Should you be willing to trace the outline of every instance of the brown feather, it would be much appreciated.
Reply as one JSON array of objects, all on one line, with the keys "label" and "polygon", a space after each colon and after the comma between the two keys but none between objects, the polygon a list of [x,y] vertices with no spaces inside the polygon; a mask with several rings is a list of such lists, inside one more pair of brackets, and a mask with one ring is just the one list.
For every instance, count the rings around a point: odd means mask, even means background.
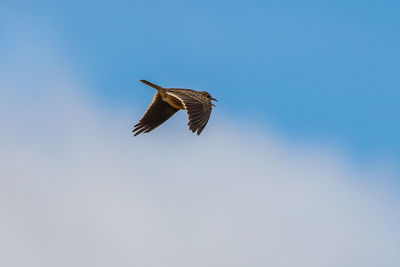
[{"label": "brown feather", "polygon": [[137,132],[133,135],[136,136],[143,132],[147,133],[153,130],[163,123],[167,120],[179,110],[166,103],[168,102],[163,101],[159,93],[156,93],[151,104],[143,117],[139,122],[139,123],[134,126],[133,132]]},{"label": "brown feather", "polygon": [[167,94],[173,96],[178,99],[182,102],[188,114],[189,118],[189,129],[193,132],[197,132],[198,136],[202,132],[207,124],[211,114],[212,109],[212,105],[210,99],[204,96],[199,92],[193,90],[187,89],[173,89],[169,88],[165,90]]}]

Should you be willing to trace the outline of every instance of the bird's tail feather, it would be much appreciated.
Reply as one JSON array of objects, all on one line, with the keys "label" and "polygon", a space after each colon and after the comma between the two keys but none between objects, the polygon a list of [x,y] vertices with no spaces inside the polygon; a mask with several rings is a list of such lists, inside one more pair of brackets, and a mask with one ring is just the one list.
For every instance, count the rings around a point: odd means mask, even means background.
[{"label": "bird's tail feather", "polygon": [[147,85],[156,89],[157,90],[163,89],[162,87],[152,83],[145,80],[140,80],[141,82]]}]

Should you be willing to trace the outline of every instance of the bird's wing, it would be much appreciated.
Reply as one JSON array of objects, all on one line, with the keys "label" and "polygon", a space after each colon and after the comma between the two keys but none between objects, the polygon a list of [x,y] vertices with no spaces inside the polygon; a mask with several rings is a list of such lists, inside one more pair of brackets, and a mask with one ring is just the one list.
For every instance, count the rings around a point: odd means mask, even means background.
[{"label": "bird's wing", "polygon": [[167,120],[174,114],[179,110],[171,106],[166,102],[163,101],[159,93],[156,93],[153,98],[153,100],[143,117],[139,122],[139,123],[134,126],[133,132],[137,132],[133,135],[135,136],[143,132],[147,133],[153,130]]},{"label": "bird's wing", "polygon": [[168,94],[176,98],[181,101],[184,107],[187,111],[189,118],[189,128],[192,132],[196,132],[199,136],[207,124],[211,114],[212,109],[212,105],[210,100],[203,97],[196,92],[191,90],[185,90],[173,89],[167,91],[167,95]]}]

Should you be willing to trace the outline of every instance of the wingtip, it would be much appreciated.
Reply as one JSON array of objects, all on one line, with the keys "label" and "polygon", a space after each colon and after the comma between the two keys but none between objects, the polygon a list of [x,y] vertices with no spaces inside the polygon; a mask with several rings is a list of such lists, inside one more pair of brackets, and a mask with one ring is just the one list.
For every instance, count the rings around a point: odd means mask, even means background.
[{"label": "wingtip", "polygon": [[131,131],[134,133],[134,137],[140,134],[141,132],[142,131],[137,131],[140,129],[135,129]]}]

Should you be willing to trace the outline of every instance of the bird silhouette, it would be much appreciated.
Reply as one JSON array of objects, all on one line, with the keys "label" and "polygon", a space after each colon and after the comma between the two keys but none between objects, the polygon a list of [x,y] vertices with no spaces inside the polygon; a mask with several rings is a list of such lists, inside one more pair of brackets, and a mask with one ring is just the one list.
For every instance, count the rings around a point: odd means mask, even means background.
[{"label": "bird silhouette", "polygon": [[157,91],[153,98],[152,102],[145,113],[142,119],[133,128],[134,136],[136,136],[142,133],[146,133],[150,132],[166,121],[180,109],[186,110],[188,114],[189,120],[188,126],[193,133],[197,131],[197,135],[201,134],[207,124],[211,114],[212,106],[216,106],[211,101],[213,100],[219,102],[214,98],[206,91],[196,91],[191,89],[171,88],[164,88],[158,85],[149,82],[145,80],[139,80],[143,83],[156,89]]}]

